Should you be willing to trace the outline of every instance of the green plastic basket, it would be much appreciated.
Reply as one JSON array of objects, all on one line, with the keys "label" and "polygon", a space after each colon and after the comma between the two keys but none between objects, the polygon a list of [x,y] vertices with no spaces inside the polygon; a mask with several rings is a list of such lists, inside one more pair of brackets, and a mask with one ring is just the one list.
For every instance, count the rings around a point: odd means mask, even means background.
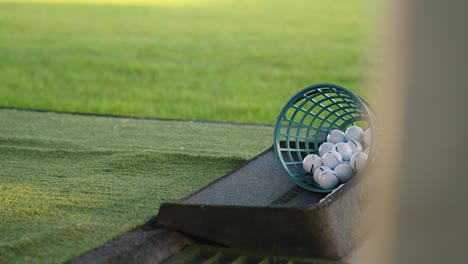
[{"label": "green plastic basket", "polygon": [[322,189],[313,179],[313,177],[304,171],[302,164],[305,157],[310,154],[317,154],[320,146],[326,139],[329,132],[333,129],[339,129],[344,131],[348,127],[354,125],[358,125],[364,129],[371,128],[371,134],[373,141],[368,160],[372,161],[375,150],[376,121],[374,113],[370,107],[365,101],[355,94],[347,89],[338,85],[322,83],[310,86],[302,90],[292,97],[283,108],[279,114],[274,133],[274,147],[276,155],[286,172],[296,184],[308,190],[316,192],[330,192],[334,189]]}]

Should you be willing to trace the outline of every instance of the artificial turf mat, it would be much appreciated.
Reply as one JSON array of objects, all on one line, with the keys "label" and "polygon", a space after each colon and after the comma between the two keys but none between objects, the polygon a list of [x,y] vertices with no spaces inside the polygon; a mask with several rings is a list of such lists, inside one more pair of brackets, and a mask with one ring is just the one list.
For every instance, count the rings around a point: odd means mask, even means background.
[{"label": "artificial turf mat", "polygon": [[344,262],[331,261],[300,257],[292,257],[275,255],[262,252],[258,252],[228,248],[213,246],[199,245],[195,244],[188,247],[164,261],[163,264],[191,264],[202,263],[206,264],[211,263],[220,263],[243,264],[253,263],[258,264],[337,264],[344,264]]},{"label": "artificial turf mat", "polygon": [[273,128],[265,126],[223,124],[183,121],[170,121],[115,118],[10,110],[2,109],[0,116],[0,263],[21,263],[29,261],[48,263],[62,262],[78,256],[144,223],[156,215],[160,204],[165,201],[180,199],[233,169],[271,145]]}]

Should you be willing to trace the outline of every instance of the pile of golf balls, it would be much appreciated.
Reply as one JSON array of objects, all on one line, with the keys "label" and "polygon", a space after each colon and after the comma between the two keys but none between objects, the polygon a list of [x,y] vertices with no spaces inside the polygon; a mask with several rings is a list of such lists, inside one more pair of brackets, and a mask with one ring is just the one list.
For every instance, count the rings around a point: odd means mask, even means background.
[{"label": "pile of golf balls", "polygon": [[318,153],[320,155],[312,154],[305,157],[303,161],[303,167],[306,173],[310,174],[318,185],[324,189],[330,189],[335,188],[341,183],[347,182],[365,166],[369,154],[371,142],[371,132],[369,128],[364,131],[360,126],[352,126],[347,128],[345,132],[336,129],[331,131],[327,136],[327,141],[320,145]]}]

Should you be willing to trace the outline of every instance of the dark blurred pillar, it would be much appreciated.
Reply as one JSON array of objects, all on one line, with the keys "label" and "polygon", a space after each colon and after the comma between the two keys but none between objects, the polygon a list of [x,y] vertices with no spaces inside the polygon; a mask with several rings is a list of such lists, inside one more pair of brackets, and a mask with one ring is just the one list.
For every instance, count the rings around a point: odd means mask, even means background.
[{"label": "dark blurred pillar", "polygon": [[374,248],[382,263],[426,263],[468,263],[468,110],[468,1],[403,0],[386,2],[392,7],[386,55],[382,55],[383,65],[380,69],[377,85],[380,89],[380,111],[383,115],[382,120],[383,148],[381,153],[385,160],[381,161],[377,171],[382,176],[380,183],[382,192],[387,198],[376,218],[375,224],[380,227],[381,235]]}]

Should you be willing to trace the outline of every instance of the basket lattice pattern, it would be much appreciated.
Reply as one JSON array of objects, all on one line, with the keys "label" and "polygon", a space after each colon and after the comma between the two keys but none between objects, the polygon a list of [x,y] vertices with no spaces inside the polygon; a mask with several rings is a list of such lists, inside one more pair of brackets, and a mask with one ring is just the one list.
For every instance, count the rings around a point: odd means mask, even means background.
[{"label": "basket lattice pattern", "polygon": [[317,84],[304,89],[291,98],[282,110],[278,118],[275,129],[275,143],[274,145],[277,156],[286,172],[297,184],[306,189],[318,192],[330,192],[331,190],[323,189],[318,186],[310,175],[305,172],[302,167],[302,161],[304,157],[310,154],[317,154],[319,146],[326,141],[326,137],[332,129],[339,129],[344,131],[348,127],[354,125],[358,125],[363,128],[372,127],[374,118],[372,113],[366,102],[352,92],[340,86],[332,84]]}]

